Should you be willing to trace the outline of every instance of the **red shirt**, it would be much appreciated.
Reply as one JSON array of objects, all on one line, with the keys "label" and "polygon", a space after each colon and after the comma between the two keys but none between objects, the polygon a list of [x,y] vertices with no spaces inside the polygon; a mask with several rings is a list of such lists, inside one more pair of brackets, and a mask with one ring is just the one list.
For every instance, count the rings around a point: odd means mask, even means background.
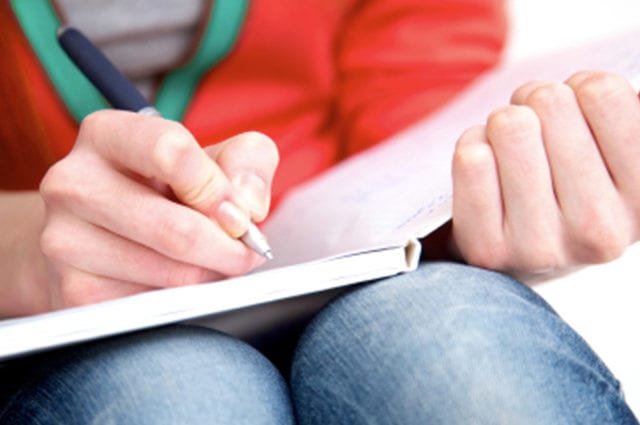
[{"label": "red shirt", "polygon": [[[200,84],[183,121],[203,146],[211,144],[243,131],[254,130],[264,132],[276,141],[280,151],[281,164],[274,183],[274,197],[278,198],[284,191],[327,168],[346,156],[375,144],[428,114],[448,100],[477,76],[498,62],[506,31],[503,0],[277,0],[252,0],[235,48],[224,61],[209,71]],[[40,67],[6,0],[0,0],[0,51],[6,52],[0,77],[0,189],[33,189],[51,164],[69,152],[78,128]]]}]

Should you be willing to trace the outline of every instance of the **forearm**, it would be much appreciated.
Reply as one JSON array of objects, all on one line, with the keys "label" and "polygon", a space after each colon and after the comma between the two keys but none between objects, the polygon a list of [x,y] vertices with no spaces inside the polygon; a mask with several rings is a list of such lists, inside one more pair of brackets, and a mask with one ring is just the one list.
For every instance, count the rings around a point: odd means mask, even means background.
[{"label": "forearm", "polygon": [[31,314],[47,310],[49,305],[46,288],[48,280],[48,273],[46,263],[40,251],[39,245],[40,235],[44,220],[44,204],[38,192],[0,192],[0,271],[0,317],[7,317]]}]

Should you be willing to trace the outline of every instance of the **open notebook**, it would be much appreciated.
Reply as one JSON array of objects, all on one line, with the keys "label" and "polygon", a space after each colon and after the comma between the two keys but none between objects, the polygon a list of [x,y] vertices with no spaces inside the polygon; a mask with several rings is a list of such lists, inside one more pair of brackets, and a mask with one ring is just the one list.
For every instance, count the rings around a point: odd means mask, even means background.
[{"label": "open notebook", "polygon": [[[63,345],[175,322],[205,318],[209,325],[240,336],[265,330],[280,316],[293,321],[296,314],[318,308],[317,303],[306,303],[309,294],[320,293],[379,278],[413,270],[417,267],[421,247],[418,240],[449,220],[451,212],[450,162],[457,137],[466,127],[483,122],[489,111],[507,102],[514,88],[531,79],[561,81],[578,69],[604,69],[619,73],[632,80],[640,75],[640,57],[635,43],[640,36],[640,30],[520,63],[504,65],[480,79],[441,111],[381,145],[343,163],[289,195],[271,217],[265,229],[276,259],[250,275],[214,283],[156,291],[103,303],[24,318],[0,321],[0,359]],[[272,302],[285,299],[294,300],[285,306],[268,309],[267,315],[256,313],[257,306],[279,305]]]}]

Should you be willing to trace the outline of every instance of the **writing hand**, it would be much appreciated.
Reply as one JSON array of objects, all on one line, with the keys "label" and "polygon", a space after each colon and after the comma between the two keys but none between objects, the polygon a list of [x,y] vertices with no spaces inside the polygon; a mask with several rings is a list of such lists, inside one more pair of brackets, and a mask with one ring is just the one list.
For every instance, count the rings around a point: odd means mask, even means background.
[{"label": "writing hand", "polygon": [[270,184],[279,158],[274,144],[267,137],[252,133],[240,135],[203,151],[188,131],[175,122],[122,111],[108,110],[92,114],[83,121],[76,143],[70,154],[51,168],[41,183],[41,193],[46,205],[46,220],[41,242],[42,250],[50,263],[55,276],[49,287],[54,308],[90,303],[161,287],[184,285],[245,273],[260,263],[261,258],[235,238],[246,232],[250,217],[259,221],[266,216],[270,197]]},{"label": "writing hand", "polygon": [[638,239],[640,227],[640,103],[633,88],[621,77],[600,72],[580,72],[561,84],[534,82],[525,85],[514,92],[510,105],[494,111],[485,125],[472,128],[463,134],[457,144],[453,165],[454,191],[453,240],[462,256],[472,264],[498,270],[533,272],[608,261],[618,257],[628,245]]}]

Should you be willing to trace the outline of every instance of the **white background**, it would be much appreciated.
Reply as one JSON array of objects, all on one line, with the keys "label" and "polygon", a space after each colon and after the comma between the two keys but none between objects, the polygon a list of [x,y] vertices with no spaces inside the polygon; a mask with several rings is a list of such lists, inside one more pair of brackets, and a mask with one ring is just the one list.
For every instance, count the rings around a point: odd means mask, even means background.
[{"label": "white background", "polygon": [[[640,416],[640,307],[640,245],[635,245],[619,260],[609,264],[587,268],[565,277],[556,279],[535,287],[556,309],[591,345],[622,383],[629,404],[636,414]],[[640,0],[510,0],[510,11],[512,18],[512,28],[506,56],[507,60],[516,60],[605,35],[619,32],[631,27],[640,27]],[[638,53],[640,56],[640,40],[638,40]]]}]

